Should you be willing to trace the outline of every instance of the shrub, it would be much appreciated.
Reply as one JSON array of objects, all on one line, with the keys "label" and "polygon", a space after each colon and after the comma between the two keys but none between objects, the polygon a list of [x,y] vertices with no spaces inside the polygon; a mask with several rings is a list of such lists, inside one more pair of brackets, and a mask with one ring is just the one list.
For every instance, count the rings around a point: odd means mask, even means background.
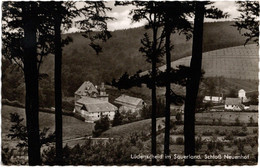
[{"label": "shrub", "polygon": [[219,129],[215,129],[215,133],[217,136],[220,132]]},{"label": "shrub", "polygon": [[178,122],[182,121],[182,115],[179,111],[176,115],[176,119]]},{"label": "shrub", "polygon": [[235,119],[235,123],[237,126],[240,125],[240,121],[238,117]]},{"label": "shrub", "polygon": [[224,139],[227,140],[234,140],[234,137],[232,133],[228,133],[230,134],[226,135]]},{"label": "shrub", "polygon": [[221,136],[226,136],[226,130],[224,131],[220,131],[219,134]]},{"label": "shrub", "polygon": [[246,124],[243,124],[242,129],[242,131],[246,132],[247,131],[247,127]]},{"label": "shrub", "polygon": [[218,118],[218,125],[221,125],[222,123],[222,119],[220,118]]},{"label": "shrub", "polygon": [[196,138],[195,143],[195,150],[198,151],[202,148],[203,142],[201,136],[198,136],[198,138]]},{"label": "shrub", "polygon": [[183,137],[177,137],[176,140],[176,144],[181,145],[185,144],[184,143],[184,141]]},{"label": "shrub", "polygon": [[202,133],[202,135],[207,136],[212,136],[213,134],[214,133],[210,131],[206,131]]}]

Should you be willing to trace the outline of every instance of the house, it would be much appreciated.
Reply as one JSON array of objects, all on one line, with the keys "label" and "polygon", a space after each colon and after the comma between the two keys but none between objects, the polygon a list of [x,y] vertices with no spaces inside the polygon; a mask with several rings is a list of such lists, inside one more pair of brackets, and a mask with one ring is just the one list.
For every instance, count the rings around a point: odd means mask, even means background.
[{"label": "house", "polygon": [[226,98],[225,103],[225,110],[227,110],[240,111],[244,109],[244,104],[243,106],[241,98]]},{"label": "house", "polygon": [[108,101],[108,96],[110,95],[106,94],[104,83],[101,83],[101,85],[99,89],[98,86],[94,86],[90,81],[85,81],[78,89],[74,94],[74,101],[77,102],[80,98],[85,97],[91,97],[96,99],[105,100],[103,101]]},{"label": "house", "polygon": [[223,97],[213,96],[205,96],[203,100],[203,103],[211,102],[214,103],[221,103],[223,101]]},{"label": "house", "polygon": [[112,120],[114,119],[115,112],[119,109],[118,108],[112,104],[107,101],[102,100],[86,96],[81,98],[75,102],[75,112],[78,116],[79,115],[85,119],[85,122],[93,122],[98,120],[103,116],[108,116],[109,119]]},{"label": "house", "polygon": [[119,106],[120,104],[119,111],[120,112],[124,111],[128,112],[126,111],[131,111],[132,113],[137,112],[139,112],[145,105],[146,107],[146,103],[140,98],[133,97],[126,95],[122,94],[122,95],[115,99],[114,103],[118,104]]}]

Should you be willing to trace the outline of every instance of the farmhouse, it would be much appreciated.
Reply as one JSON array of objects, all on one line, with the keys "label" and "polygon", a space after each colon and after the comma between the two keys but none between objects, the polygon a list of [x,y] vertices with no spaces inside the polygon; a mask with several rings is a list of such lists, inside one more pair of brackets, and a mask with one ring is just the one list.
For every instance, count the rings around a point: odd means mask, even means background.
[{"label": "farmhouse", "polygon": [[131,111],[132,113],[137,112],[139,112],[145,105],[146,107],[146,103],[143,100],[139,98],[133,97],[126,95],[125,96],[124,94],[119,97],[115,99],[114,103],[118,104],[120,105],[119,110],[119,112],[125,111],[128,112],[126,111]]},{"label": "farmhouse", "polygon": [[226,98],[225,103],[225,109],[227,110],[240,111],[244,109],[244,104],[243,106],[241,98]]},{"label": "farmhouse", "polygon": [[117,107],[110,103],[106,101],[89,97],[85,96],[87,97],[83,97],[75,102],[75,113],[79,115],[85,119],[85,122],[93,122],[100,119],[103,116],[109,116],[107,117],[111,120],[113,120],[115,113],[118,109]]},{"label": "farmhouse", "polygon": [[101,85],[99,89],[98,86],[94,86],[90,81],[85,81],[78,89],[74,94],[75,102],[76,104],[76,101],[83,97],[91,97],[96,99],[105,100],[103,101],[108,101],[108,94],[106,94],[105,87],[104,88],[104,83],[101,83]]},{"label": "farmhouse", "polygon": [[211,102],[214,103],[221,103],[223,99],[222,97],[214,96],[205,96],[203,100],[203,103]]}]

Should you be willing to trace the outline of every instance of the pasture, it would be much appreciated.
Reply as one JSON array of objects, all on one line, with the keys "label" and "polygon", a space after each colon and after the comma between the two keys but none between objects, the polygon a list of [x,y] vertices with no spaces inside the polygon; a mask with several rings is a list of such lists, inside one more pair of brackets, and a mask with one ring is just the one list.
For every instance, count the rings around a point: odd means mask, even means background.
[{"label": "pasture", "polygon": [[[93,130],[94,124],[90,123],[86,123],[71,116],[63,116],[63,140],[65,141],[71,139],[88,135],[91,135]],[[21,118],[25,118],[25,110],[22,108],[20,108],[4,105],[3,104],[1,112],[2,118],[2,123],[1,127],[2,131],[2,141],[3,145],[4,145],[11,142],[9,138],[7,138],[7,134],[8,134],[12,124],[10,121],[10,113],[15,113],[19,114]],[[55,128],[55,115],[50,113],[39,112],[39,119],[40,129],[42,130],[44,127],[49,128],[49,133],[50,133],[54,132]],[[23,122],[25,125],[25,120]]]}]

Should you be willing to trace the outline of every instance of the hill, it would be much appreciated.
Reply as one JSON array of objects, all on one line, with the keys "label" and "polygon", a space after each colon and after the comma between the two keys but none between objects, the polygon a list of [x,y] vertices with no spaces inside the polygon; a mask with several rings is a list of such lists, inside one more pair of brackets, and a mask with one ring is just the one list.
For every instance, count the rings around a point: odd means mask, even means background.
[{"label": "hill", "polygon": [[[63,86],[64,94],[71,96],[74,92],[85,80],[89,80],[97,84],[104,82],[109,82],[114,78],[118,78],[126,71],[130,74],[132,74],[139,70],[145,70],[150,69],[150,65],[145,61],[145,57],[139,52],[140,45],[140,39],[142,38],[145,31],[144,27],[136,28],[124,30],[119,30],[112,32],[112,38],[105,43],[101,43],[104,51],[98,55],[88,46],[89,41],[83,37],[81,33],[67,34],[63,35],[63,37],[69,36],[73,38],[73,42],[63,48],[63,67],[62,71],[63,81]],[[204,24],[204,39],[203,50],[204,52],[228,47],[241,45],[245,43],[245,38],[240,35],[236,28],[232,27],[233,22],[213,22]],[[192,39],[186,42],[185,36],[176,34],[171,37],[174,45],[174,49],[172,52],[172,59],[175,60],[191,55],[191,51]],[[41,72],[47,73],[53,78],[53,55],[45,58],[44,62],[41,68]],[[151,33],[149,30],[147,34]]]},{"label": "hill", "polygon": [[[94,127],[94,124],[88,123],[86,123],[71,116],[63,116],[63,140],[65,141],[71,139],[88,135],[91,135]],[[16,113],[20,115],[20,117],[25,119],[25,114],[24,109],[5,105],[3,105],[1,111],[1,126],[2,134],[1,134],[3,145],[9,143],[12,145],[16,145],[14,141],[7,137],[6,135],[9,134],[9,128],[10,130],[12,124],[10,121],[10,113]],[[55,128],[55,115],[50,113],[39,112],[39,122],[41,131],[44,127],[49,128],[50,128],[49,133],[54,132]],[[24,126],[25,124],[25,120],[23,122]]]}]

